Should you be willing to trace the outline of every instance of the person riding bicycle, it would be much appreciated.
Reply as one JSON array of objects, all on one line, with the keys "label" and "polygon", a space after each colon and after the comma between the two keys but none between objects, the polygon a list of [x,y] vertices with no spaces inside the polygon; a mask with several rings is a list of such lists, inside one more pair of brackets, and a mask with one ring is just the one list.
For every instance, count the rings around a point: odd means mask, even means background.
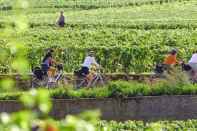
[{"label": "person riding bicycle", "polygon": [[178,63],[179,63],[176,57],[177,53],[178,52],[174,49],[168,53],[168,56],[167,54],[163,62],[164,63],[158,63],[155,68],[154,71],[156,74],[156,76],[160,76],[159,77],[163,76],[164,71],[168,71],[169,72],[172,67]]},{"label": "person riding bicycle", "polygon": [[165,58],[163,64],[168,65],[176,65],[178,62],[177,57],[176,59],[177,55],[177,51],[173,49]]},{"label": "person riding bicycle", "polygon": [[86,76],[86,78],[89,84],[91,81],[92,81],[97,72],[97,66],[94,64],[93,63],[90,67],[89,72]]},{"label": "person riding bicycle", "polygon": [[197,49],[193,54],[188,63],[192,70],[193,78],[195,78],[196,80],[197,76]]},{"label": "person riding bicycle", "polygon": [[52,64],[55,64],[56,63],[54,59],[53,58],[53,52],[55,52],[51,49],[49,49],[44,58],[42,62],[42,69],[44,72],[46,76],[47,74],[50,80],[51,81],[52,81],[52,77],[54,77],[56,72],[56,68],[52,66],[54,65]]},{"label": "person riding bicycle", "polygon": [[163,64],[164,68],[168,71],[178,63],[180,63],[177,59],[177,50],[173,49],[173,50],[169,52],[169,53],[165,58]]},{"label": "person riding bicycle", "polygon": [[94,66],[99,67],[99,65],[96,61],[94,55],[94,51],[90,51],[85,59],[83,63],[80,71],[79,72],[80,75],[85,76],[89,74],[89,71],[92,65],[96,65]]},{"label": "person riding bicycle", "polygon": [[188,63],[189,63],[189,64],[192,68],[193,70],[197,71],[197,49],[193,54]]},{"label": "person riding bicycle", "polygon": [[86,57],[82,65],[80,70],[78,71],[74,71],[76,77],[77,75],[76,84],[76,88],[83,87],[90,87],[96,84],[101,83],[103,86],[103,79],[101,75],[100,74],[100,70],[97,69],[100,69],[100,65],[96,62],[94,55],[94,51],[90,51]]},{"label": "person riding bicycle", "polygon": [[67,82],[63,75],[63,64],[60,63],[55,61],[53,58],[53,52],[55,52],[51,49],[48,49],[47,52],[44,57],[41,64],[41,68],[39,67],[35,67],[33,70],[33,77],[34,75],[32,82],[32,87],[47,87],[47,88],[55,86],[61,82],[63,81],[60,80],[64,80],[63,82],[65,83]]},{"label": "person riding bicycle", "polygon": [[47,72],[50,67],[51,65],[52,67],[53,60],[52,55],[53,57],[53,52],[55,52],[51,49],[49,49],[43,59],[42,62],[41,67],[42,65],[43,72],[44,70],[47,74]]}]

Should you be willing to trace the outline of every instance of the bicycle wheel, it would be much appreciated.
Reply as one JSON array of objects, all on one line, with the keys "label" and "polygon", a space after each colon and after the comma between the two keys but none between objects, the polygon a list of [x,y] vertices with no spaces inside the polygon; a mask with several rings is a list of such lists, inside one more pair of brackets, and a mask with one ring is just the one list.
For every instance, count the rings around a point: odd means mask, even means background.
[{"label": "bicycle wheel", "polygon": [[103,77],[99,74],[95,76],[91,82],[91,83],[88,84],[88,87],[103,86],[105,85],[105,83]]},{"label": "bicycle wheel", "polygon": [[75,81],[75,86],[73,86],[77,89],[78,89],[82,87],[86,87],[88,83],[85,77],[77,77]]},{"label": "bicycle wheel", "polygon": [[38,79],[34,78],[32,79],[31,88],[36,88],[40,87],[40,81]]},{"label": "bicycle wheel", "polygon": [[66,78],[62,77],[60,79],[55,82],[56,83],[56,87],[59,87],[64,86],[68,84],[68,80]]},{"label": "bicycle wheel", "polygon": [[47,86],[47,82],[45,80],[33,79],[32,82],[31,87],[33,88],[46,87]]}]

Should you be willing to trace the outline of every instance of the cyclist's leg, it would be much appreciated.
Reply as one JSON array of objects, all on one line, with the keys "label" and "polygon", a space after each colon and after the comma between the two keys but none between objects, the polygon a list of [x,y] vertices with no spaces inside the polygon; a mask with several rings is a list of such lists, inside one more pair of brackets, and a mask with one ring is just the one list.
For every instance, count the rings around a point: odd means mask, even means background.
[{"label": "cyclist's leg", "polygon": [[90,86],[93,87],[97,85],[99,85],[103,86],[104,85],[104,81],[102,76],[100,75],[102,74],[95,74],[91,81],[90,85],[89,83],[89,88]]},{"label": "cyclist's leg", "polygon": [[48,74],[49,82],[54,82],[55,80],[56,68],[52,67],[50,67],[47,73]]},{"label": "cyclist's leg", "polygon": [[87,81],[85,77],[80,78],[82,77],[78,78],[77,77],[76,84],[76,88],[79,89],[79,88],[87,85],[87,83],[86,85]]},{"label": "cyclist's leg", "polygon": [[95,75],[91,82],[91,85],[92,87],[96,85],[97,82],[98,84],[99,79],[98,75]]},{"label": "cyclist's leg", "polygon": [[89,73],[89,68],[87,67],[82,67],[81,70],[81,75],[83,76],[87,76]]},{"label": "cyclist's leg", "polygon": [[66,77],[64,76],[63,71],[58,71],[55,77],[55,82],[57,86],[61,85],[62,86],[68,84],[68,81]]},{"label": "cyclist's leg", "polygon": [[76,81],[75,85],[77,85],[74,87],[79,88],[83,86],[87,86],[88,83],[86,77],[89,73],[89,68],[87,67],[81,67],[81,68],[77,74],[76,78],[75,82]]}]

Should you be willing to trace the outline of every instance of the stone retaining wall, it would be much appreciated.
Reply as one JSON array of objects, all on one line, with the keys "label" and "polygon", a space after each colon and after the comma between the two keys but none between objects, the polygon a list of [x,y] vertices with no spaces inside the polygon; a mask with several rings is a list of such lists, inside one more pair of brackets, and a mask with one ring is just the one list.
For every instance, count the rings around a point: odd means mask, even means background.
[{"label": "stone retaining wall", "polygon": [[[100,109],[102,113],[102,119],[109,120],[116,120],[120,121],[127,120],[145,120],[145,121],[149,120],[176,119],[176,120],[193,119],[197,119],[197,96],[148,96],[146,97],[134,97],[123,99],[116,99],[112,98],[104,99],[90,99],[68,100],[53,100],[54,104],[51,114],[53,116],[56,118],[64,118],[65,115],[70,114],[77,114],[85,110]],[[19,110],[19,109],[23,107],[16,101],[0,101],[0,112],[11,112]]]}]

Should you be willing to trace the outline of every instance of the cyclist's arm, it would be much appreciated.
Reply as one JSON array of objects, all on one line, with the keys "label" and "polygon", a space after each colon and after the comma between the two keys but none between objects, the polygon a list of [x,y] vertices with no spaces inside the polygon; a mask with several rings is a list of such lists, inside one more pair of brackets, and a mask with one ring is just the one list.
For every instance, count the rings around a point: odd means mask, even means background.
[{"label": "cyclist's arm", "polygon": [[92,63],[92,64],[96,66],[97,68],[101,66],[96,62],[96,61],[94,57],[93,56]]},{"label": "cyclist's arm", "polygon": [[183,63],[183,60],[177,60],[175,57],[176,64],[180,65],[181,64]]},{"label": "cyclist's arm", "polygon": [[50,61],[51,65],[57,65],[58,63],[55,59],[51,58]]}]

